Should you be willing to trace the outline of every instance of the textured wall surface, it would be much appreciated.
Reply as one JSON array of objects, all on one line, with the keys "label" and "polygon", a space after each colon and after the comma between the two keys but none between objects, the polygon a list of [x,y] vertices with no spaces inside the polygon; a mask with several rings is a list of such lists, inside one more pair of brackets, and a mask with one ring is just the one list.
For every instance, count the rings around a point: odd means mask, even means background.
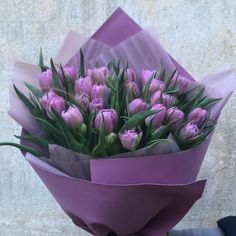
[{"label": "textured wall surface", "polygon": [[[228,64],[236,70],[236,0],[141,0],[136,1],[126,0],[40,0],[36,1],[22,0],[2,0],[0,6],[0,141],[15,141],[13,135],[19,133],[19,126],[7,116],[8,104],[8,85],[13,64],[16,59],[36,63],[40,46],[44,48],[46,59],[55,54],[67,32],[72,29],[88,35],[95,31],[119,5],[132,16],[142,26],[152,25],[164,46],[196,79],[210,72],[217,70],[221,65]],[[33,235],[47,236],[60,235],[73,236],[77,235],[82,236],[88,235],[74,226],[54,201],[48,191],[17,150],[6,147],[0,147],[0,235],[14,236]],[[199,178],[208,178],[206,189],[203,197],[179,224],[177,228],[213,226],[218,218],[231,214],[236,214],[236,98],[235,93],[223,111],[202,168]]]}]

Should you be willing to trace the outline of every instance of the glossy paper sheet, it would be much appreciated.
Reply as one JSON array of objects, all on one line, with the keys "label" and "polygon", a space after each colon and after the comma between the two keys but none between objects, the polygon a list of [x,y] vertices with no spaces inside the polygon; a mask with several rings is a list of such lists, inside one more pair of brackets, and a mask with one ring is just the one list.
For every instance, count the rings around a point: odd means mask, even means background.
[{"label": "glossy paper sheet", "polygon": [[[180,152],[174,141],[170,150],[166,147],[159,148],[155,147],[151,150],[140,150],[134,153],[124,154],[111,158],[89,160],[93,157],[73,152],[57,145],[51,145],[49,151],[51,155],[50,159],[43,158],[43,161],[27,154],[27,159],[62,208],[72,219],[74,223],[94,235],[101,236],[107,235],[112,232],[119,236],[143,235],[148,236],[161,236],[178,223],[191,207],[201,196],[206,182],[204,181],[195,182],[210,141],[211,135],[207,141],[192,149]],[[107,63],[112,59],[128,59],[132,67],[140,74],[140,68],[145,67],[151,69],[156,67],[162,59],[169,70],[177,68],[181,75],[193,80],[191,76],[163,49],[159,43],[149,32],[144,30],[119,8],[91,38],[87,39],[75,32],[70,32],[55,59],[56,63],[68,64],[79,63],[79,49],[82,48],[85,54],[85,60],[88,65],[93,65],[97,62],[102,63]],[[216,119],[236,86],[235,77],[230,69],[226,68],[206,77],[201,81],[206,87],[207,94],[223,98],[215,108],[213,114]],[[40,134],[40,128],[31,117],[27,110],[11,90],[10,109],[9,114],[28,132],[32,134]],[[25,93],[24,80],[38,86],[38,77],[39,69],[35,66],[17,61],[13,75],[13,82]],[[167,154],[163,151],[159,156],[157,150],[169,150]]]}]

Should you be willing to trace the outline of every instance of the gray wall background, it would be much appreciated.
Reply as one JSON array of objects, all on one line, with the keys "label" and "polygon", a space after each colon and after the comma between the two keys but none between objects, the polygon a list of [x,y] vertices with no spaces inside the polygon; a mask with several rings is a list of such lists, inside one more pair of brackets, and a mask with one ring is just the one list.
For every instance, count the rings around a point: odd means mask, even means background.
[{"label": "gray wall background", "polygon": [[[71,29],[90,36],[119,5],[128,13],[142,26],[153,26],[163,46],[196,78],[216,70],[224,64],[228,64],[236,70],[236,0],[140,0],[136,1],[126,0],[73,0],[69,1],[63,0],[40,0],[36,1],[24,0],[2,0],[0,6],[0,141],[8,140],[15,141],[12,134],[19,134],[19,127],[7,114],[8,106],[8,85],[13,64],[16,59],[33,63],[37,63],[38,54],[40,45],[44,50],[46,59],[55,54],[67,32]],[[33,171],[23,158],[18,150],[6,147],[0,147],[0,235],[38,235],[43,236],[64,235],[83,236],[87,235],[72,224],[55,202],[47,190]],[[236,98],[235,93],[223,111],[201,171],[199,178],[208,178],[206,189],[203,197],[179,224],[177,228],[213,226],[218,218],[231,214],[236,214],[236,120]]]}]

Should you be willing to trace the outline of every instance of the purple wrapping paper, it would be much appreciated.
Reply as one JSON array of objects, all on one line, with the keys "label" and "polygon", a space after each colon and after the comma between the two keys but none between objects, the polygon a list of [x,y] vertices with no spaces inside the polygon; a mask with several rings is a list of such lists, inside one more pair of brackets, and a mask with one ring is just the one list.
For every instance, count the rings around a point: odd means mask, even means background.
[{"label": "purple wrapping paper", "polygon": [[[88,156],[72,152],[56,145],[51,145],[49,151],[51,155],[50,159],[43,158],[40,160],[26,153],[26,158],[62,208],[77,225],[94,235],[104,236],[111,232],[119,236],[162,236],[181,220],[194,203],[201,197],[205,184],[205,180],[195,182],[210,141],[212,134],[204,143],[190,150],[174,153],[178,148],[174,142],[171,147],[170,153],[157,155],[157,146],[150,150],[140,150],[135,153],[124,154],[111,158],[95,160]],[[129,61],[139,74],[141,67],[155,68],[162,58],[169,69],[177,68],[180,74],[193,81],[193,79],[161,46],[157,40],[151,34],[144,30],[119,8],[89,40],[74,32],[70,32],[54,60],[64,65],[78,63],[79,59],[79,49],[82,48],[85,54],[85,62],[93,66],[95,62],[108,63],[110,59],[117,59],[121,56]],[[232,90],[236,89],[235,77],[230,69],[226,68],[205,78],[200,82],[205,85],[208,94],[219,96],[219,93],[223,98],[214,110],[213,117],[218,118],[220,112],[232,93]],[[40,135],[40,128],[13,92],[11,92],[9,113],[28,133]],[[17,61],[12,80],[24,92],[23,80],[38,86],[37,81],[39,69],[35,66]],[[227,82],[230,86],[224,86]],[[151,152],[151,156],[145,155]],[[16,105],[20,109],[15,109]]]},{"label": "purple wrapping paper", "polygon": [[68,176],[35,157],[27,153],[26,158],[65,212],[73,219],[76,224],[95,235],[107,235],[110,233],[121,236],[141,235],[150,236],[162,236],[166,231],[174,226],[190,208],[196,200],[200,198],[205,185],[205,181],[200,181],[186,185],[165,185],[153,184],[123,185],[112,185],[98,184],[73,178]]}]

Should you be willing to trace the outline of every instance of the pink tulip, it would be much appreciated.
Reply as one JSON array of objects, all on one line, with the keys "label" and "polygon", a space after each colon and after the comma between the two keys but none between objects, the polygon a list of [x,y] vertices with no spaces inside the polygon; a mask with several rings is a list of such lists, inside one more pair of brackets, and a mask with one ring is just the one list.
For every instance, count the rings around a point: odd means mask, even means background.
[{"label": "pink tulip", "polygon": [[151,106],[155,106],[153,105],[158,104],[161,102],[162,95],[162,92],[159,90],[160,91],[156,91],[151,97],[150,102]]},{"label": "pink tulip", "polygon": [[50,91],[46,93],[43,95],[44,96],[40,98],[39,101],[42,107],[46,110],[47,104],[50,100],[50,99],[54,98],[59,97],[53,90],[48,90]]},{"label": "pink tulip", "polygon": [[47,104],[46,110],[47,110],[49,117],[52,112],[52,108],[53,109],[59,114],[63,113],[61,112],[65,110],[65,101],[62,97],[58,96],[59,97],[54,97],[49,100]]},{"label": "pink tulip", "polygon": [[90,100],[90,98],[88,94],[87,93],[84,93],[80,94],[76,94],[74,97],[75,102],[77,102],[83,109],[87,111],[89,106]]},{"label": "pink tulip", "polygon": [[172,105],[173,101],[173,97],[168,94],[164,93],[162,95],[162,99],[163,103],[166,107],[170,107],[168,106]]},{"label": "pink tulip", "polygon": [[77,107],[75,106],[71,106],[66,110],[68,111],[63,111],[61,114],[62,117],[65,123],[69,125],[70,127],[75,128],[79,127],[83,122],[83,117],[81,113]]},{"label": "pink tulip", "polygon": [[199,135],[199,130],[197,125],[192,123],[189,123],[183,127],[180,131],[180,132],[179,136],[182,141],[186,141],[191,138],[193,138]]},{"label": "pink tulip", "polygon": [[[73,81],[75,81],[75,80],[77,76],[77,72],[75,66],[67,66],[63,68],[64,74],[65,76],[69,78]],[[62,75],[62,72],[61,73]]]},{"label": "pink tulip", "polygon": [[145,110],[147,105],[142,99],[138,98],[139,99],[135,99],[130,103],[129,104],[128,108],[131,115],[133,115],[137,113]]},{"label": "pink tulip", "polygon": [[105,105],[104,104],[104,99],[102,98],[93,98],[91,102],[89,104],[89,110],[91,113],[97,111],[101,110],[103,109]]},{"label": "pink tulip", "polygon": [[154,105],[151,109],[151,110],[155,110],[159,111],[159,112],[146,118],[145,121],[145,122],[147,126],[151,125],[153,129],[157,129],[163,124],[166,114],[166,107],[164,105],[160,104],[158,104]]},{"label": "pink tulip", "polygon": [[183,121],[184,117],[184,113],[182,111],[175,107],[172,107],[168,109],[166,114],[166,118],[168,122],[168,123],[173,122],[172,128],[177,128],[179,124]]},{"label": "pink tulip", "polygon": [[142,81],[142,86],[146,86],[145,85],[150,78],[156,73],[156,70],[143,70],[142,74],[141,83]]},{"label": "pink tulip", "polygon": [[206,110],[199,108],[195,108],[195,109],[191,111],[188,117],[189,121],[191,121],[195,124],[199,126],[203,123],[206,118],[208,113],[207,110]]},{"label": "pink tulip", "polygon": [[110,91],[108,87],[106,85],[100,84],[97,84],[93,85],[93,86],[91,90],[91,97],[94,98],[101,98],[105,99],[109,94],[109,90]]},{"label": "pink tulip", "polygon": [[80,78],[75,80],[75,92],[78,94],[86,93],[87,94],[90,96],[92,87],[93,86],[92,83],[91,77],[87,76],[85,77],[80,77]]},{"label": "pink tulip", "polygon": [[92,78],[93,83],[105,83],[107,78],[110,74],[110,72],[107,67],[102,67],[98,68],[88,69],[87,74],[89,76]]},{"label": "pink tulip", "polygon": [[94,124],[96,130],[99,131],[101,130],[103,122],[104,120],[104,125],[105,133],[109,133],[112,132],[116,125],[117,121],[117,114],[115,110],[113,109],[103,109],[99,111],[95,119]]},{"label": "pink tulip", "polygon": [[137,83],[133,81],[129,81],[126,86],[127,92],[128,100],[131,101],[139,96],[140,96],[140,90]]},{"label": "pink tulip", "polygon": [[133,129],[129,130],[127,130],[123,133],[119,133],[118,135],[122,145],[124,149],[132,151],[136,151],[135,150],[138,146],[140,142],[142,136],[142,132],[139,133],[139,134]]},{"label": "pink tulip", "polygon": [[49,91],[52,87],[52,73],[51,69],[47,69],[47,70],[39,74],[39,84],[41,88],[45,91]]},{"label": "pink tulip", "polygon": [[159,91],[164,91],[165,87],[165,86],[164,82],[157,79],[153,79],[151,82],[150,87],[150,93],[152,96],[155,92],[161,90]]},{"label": "pink tulip", "polygon": [[136,74],[134,70],[130,68],[128,69],[127,70],[127,79],[129,82],[134,81],[136,81]]}]

